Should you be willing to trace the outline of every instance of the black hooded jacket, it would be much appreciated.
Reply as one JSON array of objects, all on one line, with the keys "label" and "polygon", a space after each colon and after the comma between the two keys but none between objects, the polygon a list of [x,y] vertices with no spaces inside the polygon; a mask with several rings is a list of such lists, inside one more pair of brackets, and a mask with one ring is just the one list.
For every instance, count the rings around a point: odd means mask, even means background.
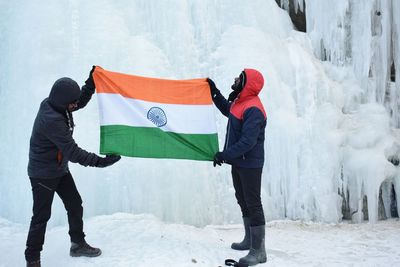
[{"label": "black hooded jacket", "polygon": [[61,78],[55,82],[51,90],[49,97],[43,100],[41,104],[33,126],[30,142],[29,160],[28,167],[28,175],[32,178],[54,178],[61,177],[69,172],[68,165],[68,161],[78,163],[84,166],[96,166],[99,157],[96,154],[87,152],[79,147],[75,142],[72,136],[74,125],[72,115],[67,108],[69,104],[77,102],[77,110],[86,106],[95,90],[94,88],[90,88],[87,84],[83,86],[81,91],[76,82],[69,78]]}]

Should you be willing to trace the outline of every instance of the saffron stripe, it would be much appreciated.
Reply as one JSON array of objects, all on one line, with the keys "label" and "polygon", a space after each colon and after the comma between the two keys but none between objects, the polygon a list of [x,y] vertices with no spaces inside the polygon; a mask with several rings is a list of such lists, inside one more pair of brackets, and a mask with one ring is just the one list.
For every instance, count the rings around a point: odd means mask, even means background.
[{"label": "saffron stripe", "polygon": [[172,80],[144,77],[124,74],[115,72],[107,71],[97,66],[93,74],[97,93],[108,93],[119,94],[125,97],[152,102],[172,104],[197,105],[211,105],[212,101],[209,86],[205,78],[200,79],[182,80]]}]

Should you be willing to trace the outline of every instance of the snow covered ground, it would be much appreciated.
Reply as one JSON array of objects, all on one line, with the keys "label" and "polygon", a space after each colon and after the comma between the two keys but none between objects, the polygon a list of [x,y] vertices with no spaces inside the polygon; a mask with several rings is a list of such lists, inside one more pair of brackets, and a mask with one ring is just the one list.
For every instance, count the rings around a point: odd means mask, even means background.
[{"label": "snow covered ground", "polygon": [[[379,6],[375,0],[307,1],[308,33],[300,33],[294,30],[287,12],[279,8],[274,0],[204,0],[200,1],[182,0],[160,1],[138,0],[111,0],[85,1],[0,1],[0,138],[2,142],[0,158],[0,216],[16,223],[26,223],[32,212],[32,195],[26,171],[31,129],[40,102],[47,96],[54,80],[67,75],[83,84],[93,64],[115,71],[136,75],[172,79],[211,77],[225,96],[231,92],[230,85],[243,68],[256,68],[264,74],[265,86],[260,95],[268,115],[266,134],[262,195],[267,220],[288,219],[337,223],[343,218],[342,204],[345,200],[347,217],[362,223],[367,206],[369,221],[379,220],[379,208],[385,207],[386,217],[391,217],[390,207],[395,205],[394,194],[400,192],[400,167],[390,161],[400,157],[400,118],[399,104],[400,82],[388,82],[388,90],[384,92],[388,72],[386,66],[400,50],[387,44],[398,44],[400,1],[383,1]],[[85,216],[90,217],[121,212],[140,214],[153,214],[164,221],[200,226],[241,222],[234,197],[229,167],[213,168],[210,162],[128,158],[124,157],[117,165],[106,169],[84,168],[74,163],[70,166],[80,192],[85,199]],[[95,95],[86,108],[74,114],[76,126],[74,138],[81,147],[91,152],[99,151],[99,122],[97,100]],[[216,117],[221,151],[224,143],[227,120],[216,109]],[[55,207],[52,216],[59,226],[67,221],[62,209]],[[396,56],[396,72],[400,70],[400,57]],[[381,103],[386,93],[389,103]],[[400,208],[400,197],[395,204]]]},{"label": "snow covered ground", "polygon": [[[97,258],[70,258],[69,253],[69,240],[66,226],[48,228],[42,260],[43,266],[155,266],[194,267],[198,266],[211,267],[224,266],[224,259],[229,258],[238,259],[247,253],[234,251],[230,247],[231,242],[238,241],[242,236],[243,232],[240,225],[220,225],[197,228],[193,226],[178,224],[167,224],[150,215],[135,215],[123,213],[117,213],[112,215],[95,217],[85,221],[85,228],[88,242],[103,249],[103,254]],[[297,221],[275,221],[267,223],[266,240],[268,262],[260,266],[400,266],[400,225],[398,220],[390,220],[371,224],[331,224],[305,223]],[[24,261],[23,253],[27,230],[27,226],[11,223],[3,219],[0,222],[0,267],[23,266]]]}]

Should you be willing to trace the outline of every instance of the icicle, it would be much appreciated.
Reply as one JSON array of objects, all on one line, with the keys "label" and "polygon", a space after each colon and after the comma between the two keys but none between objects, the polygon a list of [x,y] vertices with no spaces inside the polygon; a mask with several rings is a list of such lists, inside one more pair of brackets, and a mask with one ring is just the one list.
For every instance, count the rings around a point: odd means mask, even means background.
[{"label": "icicle", "polygon": [[400,128],[400,104],[399,106],[400,100],[400,1],[393,0],[392,3],[392,43],[393,59],[392,66],[391,70],[394,69],[392,78],[392,82],[390,86],[391,90],[390,91],[390,105],[389,105],[392,110],[392,125],[397,128]]}]

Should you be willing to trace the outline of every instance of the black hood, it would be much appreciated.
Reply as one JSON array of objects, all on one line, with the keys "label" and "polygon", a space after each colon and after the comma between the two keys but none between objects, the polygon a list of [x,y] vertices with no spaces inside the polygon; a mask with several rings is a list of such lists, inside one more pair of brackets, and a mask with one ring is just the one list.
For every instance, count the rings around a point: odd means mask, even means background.
[{"label": "black hood", "polygon": [[69,78],[65,77],[57,80],[52,87],[51,91],[49,95],[49,100],[50,104],[59,110],[62,111],[66,110],[69,104],[76,102],[80,96],[80,88],[78,84],[73,80]]}]

